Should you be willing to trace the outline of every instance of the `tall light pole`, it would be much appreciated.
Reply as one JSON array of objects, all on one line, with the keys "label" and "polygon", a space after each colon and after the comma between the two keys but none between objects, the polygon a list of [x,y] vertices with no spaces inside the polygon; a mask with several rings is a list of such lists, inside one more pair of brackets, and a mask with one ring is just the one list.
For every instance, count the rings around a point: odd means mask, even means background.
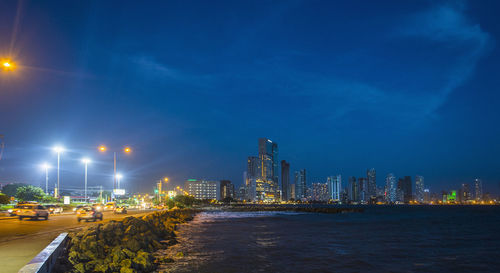
[{"label": "tall light pole", "polygon": [[84,195],[86,202],[87,200],[87,177],[88,163],[92,162],[87,158],[83,158],[82,161],[84,163],[85,167],[85,184]]},{"label": "tall light pole", "polygon": [[[119,181],[117,184],[117,155],[116,151],[114,152],[113,153],[113,174],[114,172],[113,179],[113,193],[115,189],[119,188]],[[126,154],[128,154],[132,152],[132,149],[128,146],[123,148],[123,152]],[[107,147],[103,145],[102,145],[98,147],[98,150],[101,152],[105,152],[107,151]]]},{"label": "tall light pole", "polygon": [[45,183],[46,181],[45,190],[47,191],[45,191],[47,195],[49,194],[48,187],[48,170],[50,167],[51,166],[46,163],[42,164],[42,167],[45,171]]},{"label": "tall light pole", "polygon": [[60,193],[60,156],[64,149],[62,146],[56,146],[52,149],[57,153],[58,160],[57,158],[57,189],[54,194],[56,198],[59,197]]}]

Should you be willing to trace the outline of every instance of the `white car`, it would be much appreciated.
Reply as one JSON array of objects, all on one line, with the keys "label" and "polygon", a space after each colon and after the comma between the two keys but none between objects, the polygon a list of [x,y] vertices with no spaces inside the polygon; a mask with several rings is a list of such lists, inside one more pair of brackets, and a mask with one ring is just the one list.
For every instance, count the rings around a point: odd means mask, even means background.
[{"label": "white car", "polygon": [[37,219],[41,217],[45,219],[46,220],[48,220],[49,214],[49,210],[48,210],[43,206],[39,204],[23,204],[18,206],[17,214],[19,218],[19,220],[21,220],[25,218]]}]

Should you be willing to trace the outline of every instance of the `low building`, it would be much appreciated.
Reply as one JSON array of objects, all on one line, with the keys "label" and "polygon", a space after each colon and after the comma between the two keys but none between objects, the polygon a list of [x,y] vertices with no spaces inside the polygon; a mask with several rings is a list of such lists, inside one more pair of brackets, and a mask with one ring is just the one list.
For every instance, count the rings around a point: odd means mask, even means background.
[{"label": "low building", "polygon": [[220,199],[220,181],[212,181],[192,179],[188,179],[185,183],[185,188],[189,194],[193,196],[197,199]]}]

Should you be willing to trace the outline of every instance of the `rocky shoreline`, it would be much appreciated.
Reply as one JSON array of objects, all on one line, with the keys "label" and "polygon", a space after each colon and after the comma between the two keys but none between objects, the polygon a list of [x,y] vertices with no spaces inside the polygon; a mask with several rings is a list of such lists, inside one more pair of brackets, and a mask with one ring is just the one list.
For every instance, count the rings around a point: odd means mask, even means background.
[{"label": "rocky shoreline", "polygon": [[364,212],[364,208],[356,207],[323,207],[301,206],[275,205],[255,205],[238,205],[222,206],[217,208],[224,211],[245,212],[270,211],[282,211],[299,212],[322,213],[332,214],[341,213],[347,213]]},{"label": "rocky shoreline", "polygon": [[124,273],[151,272],[155,270],[158,264],[165,262],[160,258],[155,257],[154,253],[159,249],[165,248],[176,243],[175,232],[177,225],[191,220],[198,211],[194,209],[175,209],[170,211],[160,211],[141,217],[128,217],[120,221],[111,221],[107,223],[94,225],[82,231],[70,234],[70,240],[67,250],[67,257],[63,257],[58,267],[58,272],[119,272]]}]

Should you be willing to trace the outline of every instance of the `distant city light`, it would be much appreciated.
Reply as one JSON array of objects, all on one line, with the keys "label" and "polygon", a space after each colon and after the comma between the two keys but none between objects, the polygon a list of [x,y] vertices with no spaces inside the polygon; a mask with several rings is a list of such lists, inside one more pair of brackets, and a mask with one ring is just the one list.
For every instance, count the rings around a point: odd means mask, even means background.
[{"label": "distant city light", "polygon": [[52,167],[48,164],[46,163],[42,163],[44,164],[41,164],[41,168],[44,170],[50,169]]},{"label": "distant city light", "polygon": [[117,179],[121,179],[124,177],[119,173],[117,173],[116,176]]},{"label": "distant city light", "polygon": [[124,150],[125,153],[130,153],[131,152],[131,148],[129,147],[125,147]]},{"label": "distant city light", "polygon": [[102,145],[100,146],[99,147],[99,151],[101,152],[105,152],[107,150],[106,146]]}]

